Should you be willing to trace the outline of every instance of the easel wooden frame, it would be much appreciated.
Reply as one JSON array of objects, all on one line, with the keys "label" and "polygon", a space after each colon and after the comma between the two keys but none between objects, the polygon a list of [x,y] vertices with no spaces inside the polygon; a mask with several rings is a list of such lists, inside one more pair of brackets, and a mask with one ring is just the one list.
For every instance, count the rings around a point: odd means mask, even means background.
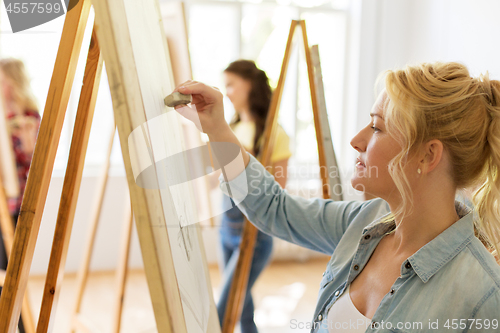
[{"label": "easel wooden frame", "polygon": [[[113,124],[112,134],[108,143],[107,156],[97,183],[97,194],[94,201],[87,238],[85,244],[83,258],[77,274],[77,280],[76,295],[71,326],[72,331],[78,328],[94,331],[91,322],[84,317],[80,312],[84,291],[86,284],[93,247],[102,207],[107,182],[110,163],[110,157],[117,125]],[[176,85],[192,78],[190,60],[187,39],[187,24],[186,26],[184,3],[162,3],[166,10],[162,12],[163,23],[169,48],[174,80]],[[130,202],[127,211],[127,216],[124,220],[124,228],[122,232],[118,265],[116,272],[116,289],[111,331],[118,333],[120,330],[126,280],[131,239],[132,221]],[[201,190],[197,202],[206,199],[205,203],[210,211],[210,200],[208,196],[204,198]],[[186,135],[186,139],[192,139],[198,137],[201,143],[199,132],[195,131],[192,136]],[[213,217],[210,222],[213,227]],[[192,143],[199,146],[198,142]]]},{"label": "easel wooden frame", "polygon": [[[2,178],[0,176],[0,227],[3,239],[3,241],[7,257],[10,257],[14,236],[14,224],[8,209],[8,199],[4,190]],[[27,286],[22,306],[21,315],[26,333],[35,333],[35,325]],[[4,286],[6,274],[5,270],[0,270],[0,286]]]},{"label": "easel wooden frame", "polygon": [[[138,31],[144,31],[145,27],[151,28],[157,22],[155,17],[151,17],[158,4],[150,1],[127,2],[127,10],[139,10],[146,19],[139,21],[128,20],[124,2],[120,0],[95,1],[96,21],[99,25],[99,38],[103,46],[114,109],[122,149],[139,239],[141,245],[146,274],[153,304],[158,330],[162,332],[186,332],[185,314],[180,300],[180,292],[174,270],[172,252],[166,226],[160,190],[143,189],[137,186],[132,169],[127,137],[136,126],[146,123],[147,119],[144,113],[136,110],[145,111],[146,95],[133,97],[141,88],[139,71],[123,69],[136,68],[137,57],[143,55],[139,49],[133,49],[131,31],[138,37]],[[166,42],[163,31],[155,28],[147,37],[149,42],[162,49],[162,54],[148,54],[147,58],[155,64],[154,70],[158,71],[157,66],[161,66],[169,61],[165,46]],[[208,331],[215,332],[220,330],[214,305],[211,286],[207,278],[206,284],[210,305],[208,321]],[[163,79],[157,81],[156,91],[169,84]],[[202,244],[200,229],[195,225],[199,243]],[[164,100],[160,99],[149,100],[153,105]],[[205,262],[203,269],[206,277],[208,269]],[[156,77],[148,80],[148,84],[160,76],[155,73]],[[201,257],[204,257],[204,248],[200,247]],[[163,91],[166,95],[172,91]],[[156,252],[161,249],[161,256]],[[152,41],[154,34],[157,39]],[[148,11],[148,15],[143,15]]]},{"label": "easel wooden frame", "polygon": [[[263,148],[257,159],[266,167],[270,166],[272,151],[276,134],[278,114],[284,87],[287,71],[292,49],[292,44],[296,27],[300,26],[302,33],[302,40],[305,52],[314,121],[315,126],[323,193],[323,198],[328,199],[334,195],[336,201],[341,199],[338,194],[331,193],[332,185],[340,184],[339,179],[329,179],[326,167],[336,163],[327,116],[317,48],[314,49],[315,57],[311,56],[306,30],[305,20],[294,20],[291,24],[280,75],[277,86],[273,94],[269,111],[267,116],[265,130],[263,134]],[[240,253],[234,274],[222,328],[222,333],[232,333],[241,316],[256,240],[257,230],[245,217],[245,222],[241,241],[239,249]]]},{"label": "easel wooden frame", "polygon": [[[95,1],[96,22],[92,36],[75,126],[56,229],[37,332],[47,332],[53,323],[53,309],[57,301],[72,224],[82,173],[83,165],[103,60],[96,34],[105,46],[105,54],[113,101],[114,111],[121,143],[133,209],[143,256],[145,269],[153,305],[158,331],[169,333],[187,333],[173,261],[166,229],[157,227],[165,224],[165,216],[162,212],[159,191],[142,189],[135,184],[126,139],[135,125],[146,122],[145,115],[129,111],[143,109],[140,99],[127,99],[127,88],[140,92],[137,72],[124,72],[122,68],[136,68],[133,58],[119,56],[132,54],[129,28],[124,3],[120,0]],[[58,144],[91,4],[89,0],[76,1],[72,10],[67,13],[45,108],[34,153],[15,237],[11,259],[8,265],[4,289],[0,299],[0,332],[15,332],[44,207]],[[210,332],[219,331],[219,327],[209,279],[207,285],[211,302],[208,323]],[[127,52],[122,54],[117,48],[118,41]],[[202,234],[197,227],[198,242]],[[204,270],[208,277],[208,269],[205,261]],[[127,82],[127,87],[123,84],[116,86],[117,82]],[[206,256],[201,245],[201,257]]]},{"label": "easel wooden frame", "polygon": [[[27,281],[50,180],[65,113],[68,102],[77,62],[90,9],[90,0],[81,0],[66,16],[61,42],[54,67],[55,74],[52,78],[34,152],[33,158],[14,238],[14,242],[8,266],[4,287],[0,299],[0,332],[15,332],[20,310],[21,301],[25,293]],[[54,295],[56,290],[52,290]]]}]

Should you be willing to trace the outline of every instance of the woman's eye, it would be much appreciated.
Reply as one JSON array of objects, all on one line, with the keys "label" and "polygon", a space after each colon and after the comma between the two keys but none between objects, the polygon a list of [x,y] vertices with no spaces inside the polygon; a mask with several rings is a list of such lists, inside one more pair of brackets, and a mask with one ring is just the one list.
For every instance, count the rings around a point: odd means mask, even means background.
[{"label": "woman's eye", "polygon": [[371,126],[372,129],[376,132],[380,132],[380,129],[374,126]]}]

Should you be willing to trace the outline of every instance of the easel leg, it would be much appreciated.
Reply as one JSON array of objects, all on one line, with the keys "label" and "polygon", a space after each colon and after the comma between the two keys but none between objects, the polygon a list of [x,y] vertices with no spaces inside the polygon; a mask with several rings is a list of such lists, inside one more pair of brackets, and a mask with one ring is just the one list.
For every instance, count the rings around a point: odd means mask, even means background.
[{"label": "easel leg", "polygon": [[[322,172],[328,185],[323,184],[323,189],[327,188],[329,191],[323,191],[324,197],[323,195],[324,200],[329,198],[335,201],[343,201],[341,177],[338,171],[332,176],[330,172],[326,172],[326,170],[338,170],[338,165],[333,144],[327,111],[321,64],[319,53],[318,45],[314,45],[306,49],[309,50],[311,61],[311,65],[314,69],[315,94],[317,97],[317,113],[319,117],[320,126],[322,137],[321,146],[319,141],[318,143],[319,156],[324,155],[325,164],[319,164],[326,167],[320,169],[325,171]],[[326,198],[325,194],[329,194],[330,196]]]},{"label": "easel leg", "polygon": [[120,257],[118,262],[118,266],[116,274],[116,300],[113,317],[113,328],[111,332],[118,333],[120,332],[122,312],[123,307],[124,293],[126,282],[130,249],[132,227],[133,221],[133,214],[131,208],[130,200],[127,208],[126,217],[122,234],[122,241],[120,249]]},{"label": "easel leg", "polygon": [[4,287],[0,299],[0,332],[15,332],[29,273],[49,185],[58,144],[75,72],[91,4],[89,0],[80,0],[71,11],[67,13],[51,82],[30,170],[14,240],[10,262],[7,268],[7,275]]},{"label": "easel leg", "polygon": [[14,223],[10,214],[8,207],[7,199],[1,178],[0,179],[0,227],[2,234],[3,241],[7,256],[9,258],[12,247],[14,236]]},{"label": "easel leg", "polygon": [[103,62],[94,27],[91,39],[83,81],[82,89],[79,102],[67,168],[62,191],[51,254],[49,263],[38,324],[37,333],[47,332],[50,328],[51,319],[56,305],[60,289],[60,283],[63,277],[66,258],[81,182],[85,159],[99,85]]},{"label": "easel leg", "polygon": [[[166,41],[159,25],[160,17],[156,5],[147,1],[139,2],[132,0],[100,0],[93,3],[99,28],[97,32],[103,48],[115,115],[129,187],[131,194],[136,226],[141,248],[145,270],[152,301],[158,331],[164,333],[171,332],[180,333],[187,332],[178,283],[173,264],[173,258],[167,228],[157,228],[166,224],[166,214],[172,213],[163,209],[161,191],[141,188],[135,183],[132,167],[132,161],[129,148],[135,149],[138,142],[129,143],[128,138],[133,129],[147,121],[146,110],[148,105],[157,105],[156,94],[143,93],[142,88],[154,82],[156,92],[160,87],[166,91],[172,90],[166,79],[150,80],[156,78],[166,77],[169,60],[164,45]],[[138,46],[139,39],[155,44],[156,52],[149,52],[143,48],[135,48],[134,44]],[[142,57],[147,58],[151,63],[147,66],[136,66]],[[137,15],[126,15],[128,10],[137,11]]]},{"label": "easel leg", "polygon": [[323,167],[320,168],[320,174],[322,182],[323,199],[329,199],[331,196],[329,183],[328,179],[327,170],[324,166],[326,166],[326,161],[325,150],[323,144],[323,136],[319,111],[317,91],[314,74],[314,68],[313,64],[307,36],[305,21],[301,19],[300,23],[307,67],[309,84],[311,96],[312,106],[315,128],[318,149],[319,165]]},{"label": "easel leg", "polygon": [[[0,178],[0,227],[2,234],[4,246],[6,251],[7,257],[10,257],[11,250],[14,237],[14,224],[8,209],[7,198],[4,189],[3,184]],[[26,287],[24,298],[22,305],[21,316],[23,321],[24,329],[27,333],[35,333],[35,325],[31,308],[30,304],[28,291],[28,287]],[[0,282],[0,286],[4,287],[3,286],[5,281],[5,272],[4,273],[3,278]]]},{"label": "easel leg", "polygon": [[[83,259],[77,273],[77,277],[76,298],[73,313],[72,327],[78,326],[77,323],[83,297],[83,293],[86,285],[90,263],[98,224],[101,215],[103,200],[104,198],[110,165],[110,157],[113,145],[116,128],[116,125],[113,123],[106,156],[107,157],[103,166],[102,165],[102,170],[97,182],[97,194],[94,202],[90,220],[90,225],[88,235],[85,243],[84,250]],[[74,332],[74,327],[71,331]]]}]

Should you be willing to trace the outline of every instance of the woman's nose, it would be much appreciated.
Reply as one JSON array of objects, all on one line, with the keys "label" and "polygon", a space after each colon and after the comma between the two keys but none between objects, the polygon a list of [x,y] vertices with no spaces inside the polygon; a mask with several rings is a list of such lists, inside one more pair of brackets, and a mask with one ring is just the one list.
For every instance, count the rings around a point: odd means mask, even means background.
[{"label": "woman's nose", "polygon": [[355,137],[354,136],[350,142],[350,143],[353,148],[359,152],[364,152],[366,148],[366,142],[362,137],[362,132],[364,131],[360,131]]}]

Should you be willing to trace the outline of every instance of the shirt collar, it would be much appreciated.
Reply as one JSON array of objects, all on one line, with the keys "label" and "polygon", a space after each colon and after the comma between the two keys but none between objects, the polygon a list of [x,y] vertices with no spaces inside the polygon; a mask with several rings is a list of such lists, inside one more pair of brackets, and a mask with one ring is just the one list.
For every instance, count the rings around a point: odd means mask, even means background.
[{"label": "shirt collar", "polygon": [[[408,270],[405,266],[405,263],[410,262],[414,270],[424,283],[425,283],[442,267],[459,253],[471,240],[474,236],[473,219],[473,212],[462,203],[455,200],[455,208],[460,219],[445,230],[421,248],[404,262],[401,267],[401,274]],[[395,224],[394,220],[381,223],[382,219],[390,214],[389,213],[374,221],[363,230],[363,234],[369,232],[372,236],[377,237],[391,231],[395,228]]]}]

